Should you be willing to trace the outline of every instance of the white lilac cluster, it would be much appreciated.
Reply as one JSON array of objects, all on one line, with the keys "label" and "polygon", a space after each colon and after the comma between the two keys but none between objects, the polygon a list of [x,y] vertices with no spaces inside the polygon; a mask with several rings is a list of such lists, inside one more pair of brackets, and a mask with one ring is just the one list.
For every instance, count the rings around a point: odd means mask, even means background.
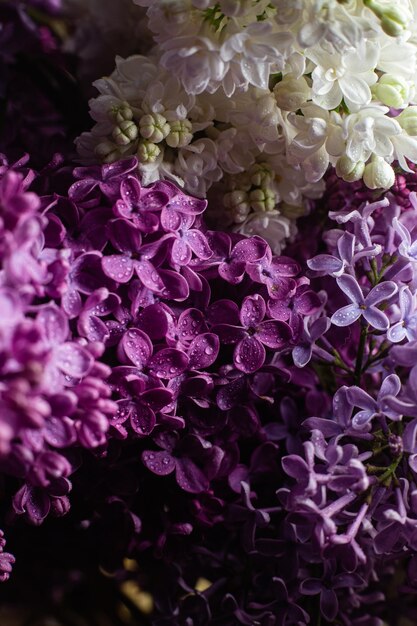
[{"label": "white lilac cluster", "polygon": [[79,153],[86,163],[99,159],[108,163],[133,153],[138,157],[145,184],[167,176],[184,186],[188,193],[201,197],[222,195],[223,219],[245,234],[262,233],[279,253],[283,241],[293,233],[293,218],[301,215],[310,198],[319,197],[324,186],[323,178],[330,164],[340,177],[350,182],[362,179],[370,189],[386,189],[394,184],[394,165],[409,171],[409,162],[417,163],[417,0],[280,0],[131,0],[146,9],[147,28],[152,31],[155,45],[147,56],[134,55],[126,59],[117,58],[115,72],[95,83],[100,95],[91,101],[91,113],[96,123],[91,133],[84,133],[78,140]]}]

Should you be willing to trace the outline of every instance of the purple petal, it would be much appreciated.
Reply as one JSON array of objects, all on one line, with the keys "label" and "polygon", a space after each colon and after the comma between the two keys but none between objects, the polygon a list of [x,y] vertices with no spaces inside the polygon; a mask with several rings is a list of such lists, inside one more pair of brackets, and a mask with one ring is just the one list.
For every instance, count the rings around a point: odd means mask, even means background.
[{"label": "purple petal", "polygon": [[233,248],[230,255],[233,260],[237,261],[241,261],[245,263],[257,261],[264,257],[269,246],[264,240],[259,237],[255,236],[243,240],[237,243]]},{"label": "purple petal", "polygon": [[331,589],[323,588],[320,597],[320,609],[322,614],[328,622],[332,623],[337,615],[339,608],[339,604],[337,596],[335,592]]},{"label": "purple petal", "polygon": [[206,237],[201,231],[195,229],[191,229],[184,233],[184,238],[196,256],[200,259],[208,260],[213,254]]},{"label": "purple petal", "polygon": [[378,330],[386,331],[389,327],[389,320],[385,313],[384,313],[375,307],[372,306],[362,311],[363,316],[368,323],[373,327]]},{"label": "purple petal", "polygon": [[163,476],[171,474],[174,470],[176,465],[175,460],[168,452],[164,451],[144,451],[142,454],[142,460],[145,466],[156,475]]},{"label": "purple petal", "polygon": [[340,309],[333,314],[331,318],[331,323],[337,326],[342,327],[349,326],[361,317],[361,315],[364,311],[355,304],[350,304]]},{"label": "purple petal", "polygon": [[397,396],[401,389],[401,382],[398,376],[394,374],[390,374],[383,380],[382,384],[378,393],[378,399],[382,399],[384,396],[389,395]]},{"label": "purple petal", "polygon": [[319,255],[307,261],[307,265],[311,270],[319,272],[324,272],[327,274],[335,274],[339,272],[343,269],[343,262],[336,257],[331,255],[323,254],[324,255]]},{"label": "purple petal", "polygon": [[68,289],[63,295],[61,299],[61,305],[65,313],[68,315],[69,319],[73,319],[77,317],[82,309],[82,302],[81,297],[78,291],[72,289]]},{"label": "purple petal", "polygon": [[160,304],[151,304],[142,310],[137,318],[137,322],[141,329],[153,340],[162,340],[167,334],[169,326],[169,322],[170,316],[164,305]]},{"label": "purple petal", "polygon": [[180,274],[171,270],[160,270],[159,272],[161,280],[163,281],[163,288],[160,294],[163,298],[179,301],[183,301],[187,299],[190,291],[189,286],[185,278]]},{"label": "purple petal", "polygon": [[182,312],[178,320],[177,329],[178,327],[178,333],[181,341],[191,341],[198,335],[207,329],[203,313],[199,309],[191,308]]},{"label": "purple petal", "polygon": [[237,344],[234,353],[234,363],[236,368],[246,373],[253,373],[263,366],[266,354],[265,353],[265,349],[255,336],[250,337],[246,337]]},{"label": "purple petal", "polygon": [[188,353],[190,361],[189,365],[191,369],[203,369],[212,365],[218,356],[220,346],[220,342],[218,336],[212,333],[206,333],[201,335],[200,335],[193,340],[189,348]]},{"label": "purple petal", "polygon": [[171,256],[173,264],[182,265],[187,265],[190,263],[192,256],[192,251],[185,238],[178,238],[174,240],[171,252]]},{"label": "purple petal", "polygon": [[377,404],[375,400],[366,392],[358,386],[352,386],[346,390],[347,400],[354,406],[369,410],[373,412],[377,411]]},{"label": "purple petal", "polygon": [[266,321],[261,323],[256,330],[256,338],[269,348],[275,349],[282,348],[282,346],[288,344],[292,337],[292,332],[290,327],[286,322],[272,320],[270,321]]},{"label": "purple petal", "polygon": [[320,593],[323,587],[321,581],[317,579],[306,579],[300,583],[300,592],[304,595],[316,595]]},{"label": "purple petal", "polygon": [[142,331],[133,327],[125,333],[121,341],[121,345],[126,355],[134,365],[136,365],[139,369],[143,369],[148,362],[152,354],[153,349],[152,344],[148,336]]},{"label": "purple petal", "polygon": [[132,403],[131,407],[130,416],[130,422],[133,429],[138,435],[145,436],[150,434],[155,427],[156,419],[155,414],[152,409],[148,406],[144,405],[140,403]]},{"label": "purple petal", "polygon": [[108,225],[108,232],[109,238],[113,246],[119,251],[123,253],[135,253],[140,249],[142,238],[140,231],[129,221],[123,218],[119,218],[111,221]]},{"label": "purple petal", "polygon": [[193,215],[197,215],[203,213],[207,206],[207,200],[203,200],[182,194],[177,195],[171,199],[168,206],[173,209],[185,214]]},{"label": "purple petal", "polygon": [[346,232],[338,239],[337,246],[340,258],[347,263],[350,264],[353,258],[355,245],[355,236],[348,232]]},{"label": "purple petal", "polygon": [[373,411],[363,410],[364,411],[360,411],[353,416],[352,420],[352,424],[354,428],[362,429],[365,426],[370,422],[375,414]]},{"label": "purple petal", "polygon": [[86,375],[91,368],[94,362],[92,355],[83,347],[74,342],[67,342],[56,348],[54,355],[57,362],[57,367],[65,374],[75,378],[81,378]]},{"label": "purple petal", "polygon": [[139,182],[134,176],[128,176],[122,180],[120,187],[120,194],[125,204],[131,211],[133,207],[137,207],[139,203],[142,194],[142,190],[141,186]]},{"label": "purple petal", "polygon": [[58,307],[52,305],[41,309],[37,316],[37,321],[41,326],[45,337],[51,345],[58,345],[65,341],[69,333],[68,321],[66,317]]},{"label": "purple petal", "polygon": [[111,255],[102,258],[102,267],[105,275],[119,283],[127,283],[132,278],[134,269],[134,262],[129,256],[115,255]]},{"label": "purple petal", "polygon": [[266,311],[266,305],[262,296],[256,294],[256,295],[244,297],[240,313],[240,320],[243,327],[249,328],[258,326],[264,318]]},{"label": "purple petal", "polygon": [[189,358],[185,353],[179,350],[171,348],[164,348],[155,354],[150,360],[148,365],[154,374],[160,378],[170,379],[179,375],[185,371],[189,364]]},{"label": "purple petal", "polygon": [[368,307],[372,307],[390,298],[398,291],[398,287],[394,282],[390,281],[386,281],[375,286],[369,293],[365,299],[365,303]]},{"label": "purple petal", "polygon": [[160,275],[154,266],[148,261],[136,261],[134,265],[136,273],[143,285],[152,291],[157,293],[161,293],[164,289],[164,284],[162,280]]},{"label": "purple petal", "polygon": [[305,345],[300,345],[293,348],[292,353],[293,360],[296,367],[303,368],[308,364],[311,359],[312,353],[312,347],[309,343]]},{"label": "purple petal", "polygon": [[224,324],[238,326],[240,321],[239,312],[239,308],[235,302],[226,299],[222,299],[211,304],[207,313],[209,321],[213,324]]},{"label": "purple petal", "polygon": [[209,486],[209,482],[202,470],[197,467],[194,462],[186,458],[177,459],[176,464],[176,479],[179,486],[185,491],[191,493],[200,493],[207,490]]},{"label": "purple petal", "polygon": [[351,301],[357,305],[363,304],[364,300],[363,294],[361,289],[357,281],[352,275],[344,274],[336,279],[337,283],[339,287]]}]

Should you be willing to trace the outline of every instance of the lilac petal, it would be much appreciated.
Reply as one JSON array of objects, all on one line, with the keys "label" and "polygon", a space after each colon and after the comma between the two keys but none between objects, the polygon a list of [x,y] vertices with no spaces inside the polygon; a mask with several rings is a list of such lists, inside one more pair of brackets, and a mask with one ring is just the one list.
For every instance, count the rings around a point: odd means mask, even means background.
[{"label": "lilac petal", "polygon": [[187,265],[190,263],[192,256],[192,251],[185,238],[179,238],[174,240],[171,252],[171,258],[173,263],[179,265]]},{"label": "lilac petal", "polygon": [[298,275],[300,271],[300,265],[294,260],[289,257],[283,256],[275,257],[271,260],[270,268],[271,272],[276,276],[277,275],[287,277],[294,277]]},{"label": "lilac petal", "polygon": [[304,316],[309,316],[318,311],[321,307],[322,303],[318,295],[310,289],[305,289],[301,295],[297,295],[294,302],[296,312]]},{"label": "lilac petal", "polygon": [[141,369],[143,369],[148,362],[152,354],[153,349],[152,344],[148,336],[142,331],[133,327],[125,333],[121,341],[121,345],[126,355],[134,365]]},{"label": "lilac petal", "polygon": [[300,345],[293,348],[292,353],[293,360],[296,367],[302,368],[306,366],[311,359],[312,353],[312,348],[311,344],[307,344],[303,345]]},{"label": "lilac petal", "polygon": [[181,216],[177,211],[170,209],[168,205],[162,210],[161,215],[161,226],[165,231],[170,232],[178,231],[181,227],[182,223]]},{"label": "lilac petal", "polygon": [[195,229],[191,229],[184,233],[184,238],[196,256],[200,259],[208,260],[213,254],[206,237],[201,231]]},{"label": "lilac petal", "polygon": [[150,434],[153,430],[155,426],[156,420],[155,414],[152,409],[148,406],[142,404],[136,403],[132,403],[131,407],[130,418],[130,422],[133,429],[138,435],[145,436]]},{"label": "lilac petal", "polygon": [[131,211],[133,206],[134,207],[138,206],[142,193],[142,189],[138,179],[132,176],[128,176],[122,180],[120,187],[120,194],[125,204]]},{"label": "lilac petal", "polygon": [[405,325],[403,321],[399,321],[388,329],[387,334],[387,338],[390,342],[394,343],[398,343],[402,341],[407,335],[407,330]]},{"label": "lilac petal", "polygon": [[207,200],[203,200],[182,194],[178,194],[173,198],[170,201],[168,206],[173,209],[185,214],[194,215],[198,215],[204,212],[207,206]]},{"label": "lilac petal", "polygon": [[336,279],[337,283],[339,287],[352,302],[358,305],[363,303],[364,299],[362,291],[357,281],[352,275],[344,274]]},{"label": "lilac petal", "polygon": [[130,416],[132,403],[129,399],[123,399],[116,402],[117,406],[117,410],[115,414],[111,418],[111,424],[116,425],[123,424],[128,418]]},{"label": "lilac petal", "polygon": [[145,466],[151,471],[156,474],[160,476],[165,476],[171,474],[174,470],[176,465],[175,460],[168,452],[164,451],[144,451],[142,454],[142,460]]},{"label": "lilac petal", "polygon": [[60,419],[53,417],[49,417],[45,425],[44,434],[45,441],[50,445],[57,448],[62,448],[70,446],[76,439],[76,435],[73,421],[67,417],[64,417]]},{"label": "lilac petal", "polygon": [[378,399],[383,397],[389,395],[397,396],[401,389],[401,382],[398,376],[394,374],[391,374],[383,380],[382,384],[378,393]]},{"label": "lilac petal", "polygon": [[70,275],[72,286],[82,293],[89,294],[97,288],[97,280],[101,273],[102,256],[101,253],[95,252],[88,252],[81,255],[74,261]]},{"label": "lilac petal", "polygon": [[180,274],[171,270],[159,270],[160,278],[163,282],[163,288],[159,295],[164,298],[179,301],[183,301],[187,299],[190,291],[189,286],[185,278]]},{"label": "lilac petal", "polygon": [[316,595],[320,593],[323,587],[320,579],[310,579],[305,579],[305,580],[301,582],[300,587],[300,592],[304,595]]},{"label": "lilac petal", "polygon": [[377,404],[375,400],[366,392],[358,386],[352,386],[346,390],[346,395],[349,402],[354,406],[374,412],[378,411],[377,410]]},{"label": "lilac petal", "polygon": [[389,320],[385,313],[384,313],[375,307],[372,306],[362,311],[363,316],[368,323],[373,327],[378,330],[384,331],[389,328]]},{"label": "lilac petal", "polygon": [[156,376],[160,378],[170,379],[179,375],[185,371],[189,364],[189,357],[183,352],[173,348],[165,348],[154,354],[150,360],[148,366]]},{"label": "lilac petal", "polygon": [[398,291],[398,287],[394,282],[390,281],[386,281],[375,286],[369,293],[365,299],[365,302],[368,307],[372,307],[390,298]]},{"label": "lilac petal", "polygon": [[160,275],[154,266],[148,261],[137,261],[134,266],[137,275],[145,287],[156,293],[161,293],[164,288],[164,284],[162,280]]},{"label": "lilac petal", "polygon": [[220,342],[218,336],[212,333],[204,333],[195,338],[192,342],[189,348],[188,353],[190,361],[189,365],[191,369],[203,369],[212,365],[218,356],[220,346]]},{"label": "lilac petal", "polygon": [[173,399],[173,392],[165,387],[156,387],[158,388],[150,389],[142,393],[140,397],[142,404],[152,407],[153,411],[158,411],[170,404]]},{"label": "lilac petal", "polygon": [[331,323],[337,326],[342,327],[349,326],[361,317],[363,310],[359,308],[356,304],[350,304],[340,309],[333,314],[331,318]]},{"label": "lilac petal", "polygon": [[402,437],[405,452],[412,453],[412,454],[417,452],[417,419],[413,419],[412,421],[407,424],[403,432]]},{"label": "lilac petal", "polygon": [[207,330],[203,313],[199,309],[191,308],[182,312],[178,320],[178,324],[177,325],[179,337],[181,341],[191,341],[206,330]]},{"label": "lilac petal", "polygon": [[321,592],[320,599],[320,609],[322,614],[328,622],[332,623],[336,617],[339,610],[339,604],[337,596],[334,590],[325,588],[323,588]]},{"label": "lilac petal", "polygon": [[265,349],[255,336],[250,337],[246,337],[237,344],[234,351],[234,363],[236,368],[246,373],[253,373],[263,366],[266,354],[265,353]]},{"label": "lilac petal", "polygon": [[130,257],[119,255],[111,255],[102,258],[102,267],[105,275],[119,283],[127,283],[132,278],[134,269],[135,263]]},{"label": "lilac petal", "polygon": [[41,309],[37,316],[37,321],[41,326],[44,333],[45,337],[51,345],[58,345],[65,341],[69,333],[68,321],[66,317],[58,307],[52,305]]},{"label": "lilac petal", "polygon": [[82,302],[81,297],[77,290],[69,289],[62,295],[61,304],[62,308],[69,318],[70,319],[76,318],[79,314],[82,308]]},{"label": "lilac petal", "polygon": [[264,318],[266,311],[266,305],[262,296],[256,294],[256,295],[244,297],[240,313],[240,320],[243,327],[249,328],[258,326]]},{"label": "lilac petal", "polygon": [[222,411],[226,411],[238,405],[244,392],[246,384],[244,377],[240,377],[221,387],[218,392],[216,399],[217,405]]},{"label": "lilac petal", "polygon": [[90,341],[94,341],[105,342],[109,335],[109,330],[105,323],[101,319],[94,315],[85,314],[80,316],[79,321],[78,319],[77,329],[80,335],[86,338]]},{"label": "lilac petal", "polygon": [[139,209],[144,212],[151,211],[161,211],[167,204],[169,197],[167,194],[160,190],[153,190],[149,189],[144,190],[139,206]]},{"label": "lilac petal", "polygon": [[158,304],[151,304],[142,310],[137,318],[137,322],[141,329],[153,340],[162,340],[167,334],[169,326],[169,316],[168,312],[164,307],[164,305]]},{"label": "lilac petal", "polygon": [[310,332],[311,340],[315,342],[330,329],[331,323],[330,319],[327,317],[321,317],[312,324],[310,328]]},{"label": "lilac petal", "polygon": [[288,344],[292,337],[292,332],[290,327],[286,322],[272,320],[263,322],[259,325],[256,331],[256,338],[269,348],[275,349],[282,348],[283,345]]},{"label": "lilac petal", "polygon": [[352,420],[352,424],[354,428],[362,429],[365,426],[370,422],[375,414],[375,411],[364,410],[360,411],[353,416]]},{"label": "lilac petal", "polygon": [[111,221],[108,225],[108,232],[109,238],[113,246],[119,251],[123,253],[128,253],[130,252],[135,253],[141,248],[142,237],[140,231],[129,221],[123,218],[119,218]]},{"label": "lilac petal", "polygon": [[268,248],[267,242],[259,237],[255,236],[243,240],[237,243],[233,248],[230,255],[233,260],[238,261],[242,261],[245,263],[257,261],[264,257]]},{"label": "lilac petal", "polygon": [[185,491],[191,493],[200,493],[207,490],[209,486],[209,482],[207,478],[200,468],[197,467],[194,462],[186,458],[177,459],[176,464],[176,479],[179,486]]},{"label": "lilac petal", "polygon": [[353,258],[355,246],[355,236],[348,232],[346,232],[338,239],[337,246],[340,258],[347,263],[350,264]]},{"label": "lilac petal", "polygon": [[335,256],[324,254],[314,257],[306,262],[310,269],[314,271],[323,272],[327,274],[336,274],[343,269],[343,262]]},{"label": "lilac petal", "polygon": [[212,332],[218,335],[222,343],[227,344],[234,344],[243,339],[247,336],[247,332],[239,326],[235,326],[228,324],[218,324],[212,327]]},{"label": "lilac petal", "polygon": [[92,355],[83,347],[73,342],[67,342],[56,348],[56,352],[54,355],[56,359],[58,368],[65,374],[75,378],[81,378],[86,375],[91,368],[94,362]]}]

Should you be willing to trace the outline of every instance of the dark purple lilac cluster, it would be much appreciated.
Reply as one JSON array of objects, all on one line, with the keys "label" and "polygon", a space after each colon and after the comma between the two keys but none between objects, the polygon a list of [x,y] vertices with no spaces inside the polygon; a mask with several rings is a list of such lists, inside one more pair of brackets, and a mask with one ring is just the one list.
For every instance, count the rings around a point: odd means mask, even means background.
[{"label": "dark purple lilac cluster", "polygon": [[[115,474],[127,466],[134,474],[134,481],[144,491],[153,474],[159,478],[155,486],[159,494],[148,515],[167,518],[163,535],[151,539],[162,550],[168,534],[189,535],[196,526],[212,526],[211,507],[223,509],[223,490],[229,491],[233,500],[239,500],[240,443],[259,438],[263,405],[270,406],[276,382],[289,379],[283,361],[301,340],[303,324],[323,306],[296,262],[287,257],[274,257],[264,239],[208,231],[201,218],[207,203],[190,197],[165,180],[143,189],[137,176],[135,158],[102,167],[77,168],[67,195],[40,195],[31,190],[47,188],[63,176],[59,160],[41,177],[29,168],[26,157],[10,167],[3,158],[0,176],[1,243],[0,304],[2,322],[0,332],[1,472],[15,489],[12,501],[13,514],[39,525],[48,515],[61,516],[69,511],[73,481],[80,482],[80,493],[90,489],[87,468],[93,459],[103,466],[102,476]],[[126,514],[136,518],[130,539],[138,550],[148,549],[152,541],[141,528],[149,524],[140,502],[129,502],[136,491],[123,486],[121,491],[102,493],[97,509],[112,497],[122,503],[127,489]],[[171,519],[163,499],[184,501],[184,511],[177,511],[187,522]],[[8,573],[12,557],[5,557],[3,571]],[[233,474],[233,489],[227,484]]]}]

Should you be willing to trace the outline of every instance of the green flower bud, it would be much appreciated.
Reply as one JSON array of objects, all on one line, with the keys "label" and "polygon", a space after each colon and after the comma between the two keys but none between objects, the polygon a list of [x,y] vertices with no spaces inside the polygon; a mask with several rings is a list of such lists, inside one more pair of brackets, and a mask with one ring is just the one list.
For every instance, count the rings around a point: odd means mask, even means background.
[{"label": "green flower bud", "polygon": [[372,161],[365,166],[363,177],[364,182],[367,187],[371,189],[389,189],[395,183],[395,174],[393,168],[381,157],[377,156],[373,156]]},{"label": "green flower bud", "polygon": [[409,106],[400,113],[395,119],[401,126],[408,135],[413,136],[417,136],[417,106]]},{"label": "green flower bud", "polygon": [[362,161],[355,162],[346,155],[344,155],[338,159],[336,165],[336,174],[346,182],[353,182],[361,179],[365,168],[365,163]]},{"label": "green flower bud", "polygon": [[364,0],[364,5],[367,7],[380,19],[382,28],[387,35],[394,37],[401,35],[408,25],[408,22],[410,18],[405,11],[393,5],[394,4],[388,5],[381,4],[376,0]]},{"label": "green flower bud", "polygon": [[399,108],[403,105],[407,98],[409,90],[407,82],[403,78],[387,74],[384,74],[379,80],[377,84],[373,86],[372,90],[378,100],[379,100],[385,105],[390,107]]},{"label": "green flower bud", "polygon": [[138,151],[137,153],[138,159],[140,163],[154,163],[158,158],[161,153],[160,147],[154,143],[149,141],[145,140],[139,143]]},{"label": "green flower bud", "polygon": [[104,140],[98,144],[95,148],[95,154],[102,162],[107,163],[112,163],[116,161],[121,158],[121,153],[116,145],[108,140]]},{"label": "green flower bud", "polygon": [[246,191],[240,190],[236,190],[225,194],[224,199],[224,204],[227,209],[229,209],[232,215],[232,218],[235,223],[243,223],[248,215],[250,210],[249,196]]},{"label": "green flower bud", "polygon": [[256,189],[251,191],[249,195],[250,200],[250,204],[253,209],[258,212],[263,212],[270,211],[274,209],[277,201],[275,192],[272,190],[267,188],[265,189]]},{"label": "green flower bud", "polygon": [[289,219],[294,220],[305,215],[306,213],[306,208],[301,205],[293,205],[283,202],[279,206],[279,212],[285,217]]},{"label": "green flower bud", "polygon": [[192,123],[187,119],[182,120],[175,120],[172,122],[170,122],[170,131],[166,138],[167,145],[173,148],[183,147],[189,144],[193,138],[192,129]]},{"label": "green flower bud", "polygon": [[132,120],[133,116],[133,112],[128,102],[123,102],[120,106],[112,108],[109,112],[109,117],[113,120],[118,124],[122,123],[123,121]]},{"label": "green flower bud", "polygon": [[249,174],[251,177],[251,183],[255,186],[260,187],[264,187],[268,186],[273,179],[275,175],[269,164],[265,163],[256,163],[249,169]]},{"label": "green flower bud", "polygon": [[116,144],[121,146],[125,146],[132,142],[136,140],[138,136],[138,129],[135,123],[131,120],[123,120],[119,125],[115,127],[112,133],[112,136]]},{"label": "green flower bud", "polygon": [[139,123],[140,129],[140,133],[144,138],[153,143],[159,143],[166,138],[170,131],[170,126],[163,115],[156,113],[143,115]]}]

